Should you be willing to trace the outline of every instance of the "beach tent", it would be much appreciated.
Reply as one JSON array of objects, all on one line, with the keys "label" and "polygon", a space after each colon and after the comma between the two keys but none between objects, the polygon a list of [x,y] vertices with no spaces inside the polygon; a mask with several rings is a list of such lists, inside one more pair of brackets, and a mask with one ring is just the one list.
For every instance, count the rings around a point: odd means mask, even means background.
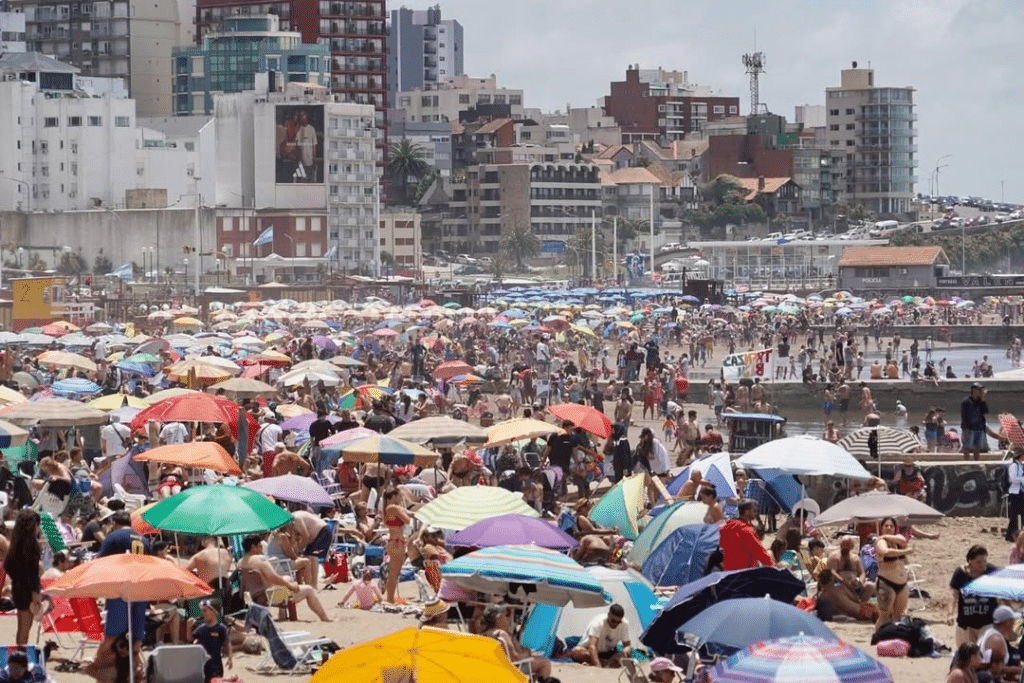
[{"label": "beach tent", "polygon": [[674,531],[653,550],[642,566],[642,574],[655,586],[681,586],[700,578],[705,574],[708,558],[719,545],[719,525],[698,524],[680,527]]}]

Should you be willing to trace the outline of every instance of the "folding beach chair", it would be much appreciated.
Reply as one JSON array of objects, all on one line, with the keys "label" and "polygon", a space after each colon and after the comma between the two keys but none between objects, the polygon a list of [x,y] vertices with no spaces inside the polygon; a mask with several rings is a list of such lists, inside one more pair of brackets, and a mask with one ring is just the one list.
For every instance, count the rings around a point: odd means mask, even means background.
[{"label": "folding beach chair", "polygon": [[205,683],[205,675],[204,668],[209,656],[201,645],[195,644],[187,645],[161,645],[153,650],[147,661],[147,682],[152,683]]},{"label": "folding beach chair", "polygon": [[256,604],[250,604],[245,621],[245,629],[254,628],[267,642],[267,653],[254,669],[260,672],[277,670],[281,672],[296,673],[309,669],[322,663],[323,659],[323,652],[333,652],[337,650],[337,646],[331,639],[313,636],[309,632],[280,631],[267,608]]}]

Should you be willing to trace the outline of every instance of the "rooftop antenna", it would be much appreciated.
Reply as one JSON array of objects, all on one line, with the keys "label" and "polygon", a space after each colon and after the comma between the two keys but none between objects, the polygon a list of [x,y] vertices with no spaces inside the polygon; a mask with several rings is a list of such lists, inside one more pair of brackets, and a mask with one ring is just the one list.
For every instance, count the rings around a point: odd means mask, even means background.
[{"label": "rooftop antenna", "polygon": [[744,54],[742,58],[743,65],[746,67],[746,72],[750,77],[750,115],[756,115],[760,113],[763,107],[759,99],[759,75],[765,72],[765,57],[764,52],[757,52]]}]

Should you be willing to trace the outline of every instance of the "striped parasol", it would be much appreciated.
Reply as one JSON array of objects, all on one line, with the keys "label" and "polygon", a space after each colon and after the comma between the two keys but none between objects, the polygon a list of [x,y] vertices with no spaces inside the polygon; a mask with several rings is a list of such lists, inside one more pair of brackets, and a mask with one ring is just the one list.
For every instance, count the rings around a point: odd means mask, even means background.
[{"label": "striped parasol", "polygon": [[605,605],[607,601],[602,584],[579,564],[561,553],[532,545],[508,545],[481,549],[449,562],[440,569],[443,578],[465,589],[500,595],[514,595],[521,591],[521,598],[540,604],[565,605],[571,603],[576,607],[599,607]]},{"label": "striped parasol", "polygon": [[716,683],[767,683],[775,681],[799,681],[803,683],[892,683],[893,679],[887,668],[858,648],[841,641],[827,638],[798,635],[762,642],[754,643],[715,666],[710,679]]},{"label": "striped parasol", "polygon": [[1014,415],[1007,413],[1001,413],[998,418],[1002,430],[1006,438],[1014,448],[1019,448],[1024,449],[1024,429],[1019,421]]},{"label": "striped parasol", "polygon": [[344,443],[341,448],[343,462],[376,462],[389,465],[403,465],[414,464],[419,467],[429,467],[434,465],[438,457],[437,453],[416,444],[381,434],[377,434]]},{"label": "striped parasol", "polygon": [[975,579],[960,589],[964,595],[969,595],[1000,598],[1005,600],[1018,601],[1024,599],[1024,565],[1016,564],[983,575]]},{"label": "striped parasol", "polygon": [[522,440],[538,437],[547,437],[551,435],[565,433],[559,426],[530,418],[517,418],[502,422],[493,426],[487,430],[488,439],[485,446],[489,448],[496,447]]},{"label": "striped parasol", "polygon": [[878,432],[878,456],[906,454],[921,451],[921,442],[909,431],[879,426],[881,427],[865,427],[852,431],[839,441],[838,445],[846,450],[858,460],[874,459],[870,452],[869,438],[874,430]]},{"label": "striped parasol", "polygon": [[0,420],[0,447],[5,449],[13,447],[25,446],[28,441],[29,432],[7,421]]},{"label": "striped parasol", "polygon": [[434,499],[416,511],[414,516],[429,525],[448,530],[460,531],[477,522],[494,517],[507,514],[518,514],[539,518],[539,513],[524,502],[522,496],[499,487],[469,486],[457,488]]},{"label": "striped parasol", "polygon": [[486,442],[488,437],[487,432],[482,428],[464,421],[444,416],[419,419],[409,422],[389,432],[389,436],[400,438],[413,443],[430,443],[436,445],[452,445],[462,443],[481,444]]}]

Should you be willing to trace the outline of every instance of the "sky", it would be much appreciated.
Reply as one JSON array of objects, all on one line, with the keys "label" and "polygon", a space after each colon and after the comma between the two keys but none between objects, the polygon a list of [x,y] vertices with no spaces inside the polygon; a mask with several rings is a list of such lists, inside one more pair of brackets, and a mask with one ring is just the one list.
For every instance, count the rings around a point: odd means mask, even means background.
[{"label": "sky", "polygon": [[524,89],[524,106],[549,111],[593,105],[609,91],[609,82],[623,80],[628,65],[689,71],[689,81],[740,98],[742,112],[749,112],[749,81],[741,62],[743,53],[763,51],[767,69],[760,82],[760,101],[792,122],[795,104],[824,104],[825,87],[839,85],[840,71],[855,62],[874,69],[876,86],[914,86],[918,119],[918,192],[930,193],[938,164],[938,189],[942,195],[975,196],[1024,204],[1024,115],[1024,62],[1019,44],[1024,34],[1024,2],[1017,0],[737,0],[727,3],[688,0],[516,0],[504,4],[493,0],[439,0],[443,18],[459,20],[464,29],[466,74],[473,76],[497,75],[499,86]]}]

